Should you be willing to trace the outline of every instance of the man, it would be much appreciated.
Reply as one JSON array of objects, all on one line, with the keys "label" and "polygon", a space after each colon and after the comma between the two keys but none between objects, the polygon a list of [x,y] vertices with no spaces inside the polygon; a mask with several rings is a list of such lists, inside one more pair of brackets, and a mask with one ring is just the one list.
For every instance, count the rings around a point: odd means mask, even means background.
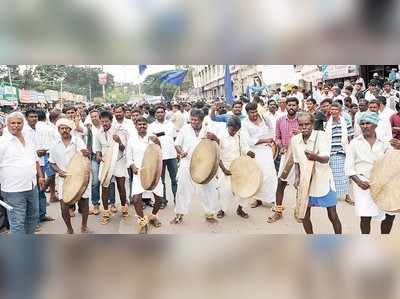
[{"label": "man", "polygon": [[396,109],[397,113],[391,116],[390,121],[392,129],[393,138],[400,140],[400,101],[396,102]]},{"label": "man", "polygon": [[358,100],[362,98],[364,98],[364,94],[363,89],[364,91],[363,84],[362,82],[356,82],[354,86],[354,92],[353,90],[354,97]]},{"label": "man", "polygon": [[358,103],[358,100],[357,99],[353,94],[354,89],[352,85],[347,85],[344,89],[344,98],[348,98],[347,97],[351,98],[351,103]]},{"label": "man", "polygon": [[248,117],[243,123],[243,128],[247,134],[248,138],[248,141],[251,151],[255,153],[255,159],[262,172],[263,176],[262,184],[258,192],[253,197],[255,200],[250,207],[254,208],[260,206],[264,203],[270,204],[270,203],[274,202],[277,182],[277,176],[274,164],[272,152],[273,136],[273,128],[269,119],[262,118],[257,111],[257,105],[253,102],[246,105],[246,110]]},{"label": "man", "polygon": [[378,90],[376,83],[372,82],[371,81],[368,85],[368,90],[365,91],[364,97],[369,103],[372,100],[376,99],[376,96],[375,96]]},{"label": "man", "polygon": [[[108,148],[113,145],[113,142],[118,143],[119,149],[117,160],[113,174],[116,181],[121,203],[121,211],[123,217],[128,217],[128,207],[126,201],[125,179],[128,175],[126,165],[125,148],[127,140],[125,135],[120,133],[117,129],[111,128],[113,116],[111,112],[107,111],[102,111],[100,114],[100,120],[102,124],[102,129],[97,134],[95,138],[94,149],[96,153],[96,158],[98,162],[103,161],[103,156]],[[111,211],[108,210],[108,198],[109,188],[102,187],[102,195],[103,211],[101,223],[104,224],[108,224],[111,219],[111,213],[115,213],[119,210],[114,205],[111,205]]]},{"label": "man", "polygon": [[311,114],[315,114],[317,110],[317,101],[315,100],[316,99],[310,98],[306,100],[306,107],[307,111],[311,113]]},{"label": "man", "polygon": [[279,101],[279,107],[276,113],[277,113],[277,117],[278,119],[283,116],[287,114],[286,104],[287,94],[286,92],[282,92],[281,95],[281,97]]},{"label": "man", "polygon": [[399,96],[400,96],[399,92],[393,89],[392,88],[392,83],[390,82],[385,82],[383,89],[382,96],[386,98],[388,108],[395,110],[395,106],[397,101],[399,100]]},{"label": "man", "polygon": [[322,101],[323,97],[322,99],[322,93],[323,83],[322,81],[318,81],[317,84],[317,86],[314,91],[312,95],[312,98],[315,99],[318,104]]},{"label": "man", "polygon": [[[39,158],[39,164],[43,174],[44,172],[43,167],[45,162],[41,159],[46,155],[46,150],[42,148],[41,140],[43,140],[47,132],[45,126],[37,126],[38,122],[38,113],[36,109],[29,109],[25,111],[26,122],[23,128],[23,133],[27,138],[31,139],[31,142],[35,145],[37,154]],[[39,222],[37,227],[37,231],[41,230],[40,229],[40,222],[54,221],[53,218],[46,215],[47,211],[47,200],[45,194],[45,190],[38,188],[39,208]]]},{"label": "man", "polygon": [[[48,157],[45,155],[45,161],[44,170],[47,177],[46,185],[49,189],[50,193],[50,202],[59,202],[59,198],[56,195],[56,191],[55,186],[56,188],[55,174],[54,170],[51,168]],[[48,135],[49,149],[59,140],[60,136],[55,125],[60,116],[60,111],[56,110],[52,110],[49,115],[49,119],[50,123],[48,125]]]},{"label": "man", "polygon": [[[61,209],[62,217],[67,227],[67,234],[73,234],[74,232],[71,222],[71,216],[69,212],[70,208],[69,205],[65,204],[63,200],[63,188],[64,180],[67,175],[66,170],[71,160],[77,152],[81,151],[85,157],[89,157],[89,152],[86,148],[86,146],[80,137],[72,137],[71,132],[74,126],[74,122],[64,118],[60,118],[56,124],[61,137],[51,149],[49,162],[54,170],[60,176],[59,187],[59,194],[61,201]],[[88,233],[89,231],[87,223],[89,212],[89,200],[90,190],[88,186],[78,202],[79,211],[82,215],[81,233]]]},{"label": "man", "polygon": [[355,114],[354,119],[354,137],[356,137],[360,135],[361,133],[361,129],[359,125],[359,119],[362,113],[368,111],[368,101],[363,98],[360,98],[358,107],[359,111]]},{"label": "man", "polygon": [[246,117],[242,113],[242,102],[238,101],[237,101],[232,104],[232,115],[228,113],[217,115],[216,116],[215,112],[217,108],[215,104],[211,106],[210,113],[210,117],[212,121],[219,122],[223,122],[227,123],[227,122],[231,116],[233,115],[237,116],[242,120]]},{"label": "man", "polygon": [[344,167],[348,145],[353,136],[353,131],[352,127],[341,114],[342,106],[338,103],[332,103],[331,108],[331,115],[327,123],[325,131],[330,147],[330,156],[329,165],[332,170],[337,199],[344,199],[348,204],[354,205],[349,195],[349,179],[345,176]]},{"label": "man", "polygon": [[[101,131],[100,113],[97,109],[92,109],[89,114],[90,118],[90,122],[87,126],[87,148],[90,154],[92,179],[91,184],[91,200],[93,207],[89,212],[90,215],[100,215],[100,191],[99,168],[99,163],[96,158],[95,145],[94,145],[97,134]],[[115,183],[111,182],[110,186],[109,186],[108,199],[111,206],[115,206]]]},{"label": "man", "polygon": [[181,157],[180,164],[177,175],[178,186],[177,190],[175,211],[176,215],[174,219],[171,220],[171,224],[179,224],[183,223],[183,218],[189,211],[192,197],[195,196],[202,201],[202,204],[205,211],[206,220],[212,224],[219,222],[215,218],[215,214],[219,206],[217,190],[217,182],[215,177],[208,184],[198,184],[193,181],[190,174],[190,164],[192,153],[202,138],[206,138],[218,142],[218,139],[214,133],[210,132],[208,127],[203,124],[204,116],[203,110],[195,108],[191,110],[190,119],[191,123],[183,126],[178,135],[175,141],[175,147],[179,156]]},{"label": "man", "polygon": [[299,106],[299,101],[295,98],[288,98],[287,103],[287,115],[282,117],[277,121],[276,128],[276,134],[275,141],[279,149],[279,153],[281,157],[280,161],[280,165],[278,173],[278,184],[276,189],[275,205],[274,214],[267,218],[267,222],[271,223],[275,222],[279,220],[283,217],[283,202],[284,192],[287,184],[294,184],[294,168],[288,169],[289,173],[285,179],[281,178],[282,173],[284,169],[288,159],[290,158],[287,153],[291,138],[298,133],[298,126],[297,113]]},{"label": "man", "polygon": [[174,125],[169,121],[165,120],[165,107],[161,105],[157,105],[155,109],[155,115],[156,121],[150,124],[148,129],[149,133],[158,137],[161,144],[163,164],[162,169],[162,175],[161,175],[163,186],[163,197],[161,205],[161,209],[163,209],[167,206],[168,202],[166,196],[165,178],[166,170],[167,168],[170,177],[171,183],[171,187],[174,198],[174,204],[176,200],[177,184],[176,176],[178,171],[177,158],[177,154],[174,143],[174,139],[176,138],[176,133]]},{"label": "man", "polygon": [[333,101],[329,98],[325,98],[325,99],[321,101],[320,105],[320,109],[315,114],[315,120],[314,129],[317,130],[324,130],[326,123],[330,116],[330,109],[332,102]]},{"label": "man", "polygon": [[390,122],[386,117],[379,117],[379,114],[380,108],[382,104],[383,103],[378,100],[371,100],[369,103],[368,107],[368,111],[377,113],[379,121],[378,121],[376,129],[376,133],[378,137],[378,139],[388,142],[392,139],[392,130]]},{"label": "man", "polygon": [[63,109],[63,114],[65,114],[67,118],[73,121],[74,121],[74,128],[72,132],[71,131],[72,136],[80,137],[83,141],[87,135],[87,131],[82,121],[79,113],[78,112],[76,107],[72,106],[68,106]]},{"label": "man", "polygon": [[[161,223],[158,219],[157,215],[162,203],[163,190],[162,183],[159,181],[156,187],[151,192],[143,189],[139,173],[139,168],[142,166],[144,154],[148,145],[152,142],[161,146],[160,141],[158,138],[147,131],[147,120],[143,117],[139,117],[136,121],[137,136],[131,138],[128,143],[126,151],[128,167],[132,169],[133,174],[132,189],[133,201],[140,229],[139,233],[147,233],[148,229],[148,224],[150,224],[157,228],[161,226]],[[143,212],[143,208],[142,195],[147,193],[153,193],[155,201],[151,215],[145,216]],[[169,129],[172,130],[172,125]]]},{"label": "man", "polygon": [[343,102],[343,98],[344,98],[341,93],[341,89],[338,87],[332,87],[331,92],[332,90],[332,101],[342,100]]},{"label": "man", "polygon": [[369,111],[363,113],[360,118],[359,123],[363,134],[355,138],[350,142],[349,149],[346,159],[346,175],[350,177],[355,201],[356,212],[360,219],[360,228],[362,234],[369,234],[371,221],[372,217],[382,220],[381,227],[381,233],[386,235],[390,233],[395,216],[384,212],[376,206],[369,189],[370,187],[369,180],[374,163],[378,159],[383,156],[386,151],[390,148],[390,144],[380,138],[376,131],[379,120],[379,115],[375,112]]},{"label": "man", "polygon": [[303,103],[304,97],[303,93],[299,92],[299,90],[297,86],[293,86],[292,89],[291,93],[291,97],[294,97],[298,99],[299,103]]},{"label": "man", "polygon": [[391,116],[395,114],[397,112],[386,106],[387,101],[386,97],[382,96],[378,96],[377,99],[380,102],[379,115],[380,118],[384,118],[388,120],[389,121]]},{"label": "man", "polygon": [[219,138],[220,142],[219,146],[220,150],[220,159],[219,164],[220,170],[218,173],[219,199],[221,204],[221,208],[217,215],[218,218],[223,218],[225,215],[225,211],[231,206],[234,201],[239,203],[236,210],[236,214],[241,217],[246,219],[250,216],[243,210],[243,206],[247,201],[249,199],[244,199],[238,198],[233,194],[231,184],[230,176],[232,175],[229,170],[232,162],[242,155],[247,155],[253,158],[256,156],[250,149],[246,136],[241,129],[241,120],[236,116],[232,116],[227,123],[227,129],[223,132]]},{"label": "man", "polygon": [[[330,87],[326,84],[325,84],[322,91],[321,98],[322,100],[327,98],[331,98],[332,100],[333,96],[334,95],[332,95]],[[321,102],[320,105],[322,104]]]},{"label": "man", "polygon": [[[308,113],[299,113],[298,118],[299,130],[302,132],[291,139],[291,145],[293,152],[293,157],[295,165],[295,185],[296,189],[301,188],[309,188],[309,201],[305,216],[302,222],[304,230],[308,234],[313,234],[313,227],[310,217],[311,211],[311,207],[326,207],[329,219],[332,224],[335,234],[342,234],[342,226],[336,211],[336,194],[334,190],[332,173],[328,163],[330,152],[329,141],[324,132],[313,130],[314,118],[312,114]],[[313,169],[314,172],[310,182],[306,182],[307,185],[300,185],[300,177],[304,171],[308,171],[308,165],[311,160],[314,164]]]},{"label": "man", "polygon": [[113,129],[126,136],[127,140],[131,137],[135,134],[136,134],[136,129],[134,124],[132,120],[125,118],[125,113],[126,111],[124,105],[120,104],[114,107],[114,117],[115,117],[112,124]]},{"label": "man", "polygon": [[44,188],[45,184],[45,178],[40,167],[36,150],[36,144],[22,130],[24,126],[24,116],[19,112],[14,112],[9,114],[6,121],[7,123],[8,134],[1,137],[0,148],[0,183],[3,197],[5,202],[10,205],[13,209],[7,213],[10,224],[10,229],[11,233],[24,234],[34,234],[39,218],[38,189],[36,185],[39,181],[39,188]]},{"label": "man", "polygon": [[268,111],[265,116],[267,118],[269,118],[272,124],[273,130],[273,136],[275,136],[275,132],[276,122],[279,118],[279,116],[277,112],[278,108],[277,102],[274,100],[272,99],[268,101]]}]

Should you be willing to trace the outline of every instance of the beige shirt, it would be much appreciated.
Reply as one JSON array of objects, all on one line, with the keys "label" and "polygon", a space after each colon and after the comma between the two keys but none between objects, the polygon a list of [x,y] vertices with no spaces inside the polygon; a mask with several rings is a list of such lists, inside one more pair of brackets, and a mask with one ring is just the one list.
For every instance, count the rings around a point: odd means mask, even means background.
[{"label": "beige shirt", "polygon": [[384,155],[384,154],[390,147],[390,143],[382,141],[382,139],[377,138],[372,148],[366,139],[361,135],[352,140],[350,143],[348,152],[346,156],[345,167],[345,172],[346,176],[358,175],[362,175],[364,178],[369,179],[375,161]]},{"label": "beige shirt", "polygon": [[220,141],[220,158],[226,168],[229,169],[232,162],[241,155],[246,155],[249,150],[250,152],[250,147],[249,147],[246,135],[241,129],[232,137],[226,128],[225,131],[221,133],[218,137]]},{"label": "beige shirt", "polygon": [[[294,162],[299,164],[301,172],[307,164],[313,162],[308,160],[304,152],[306,150],[313,151],[315,141],[316,139],[316,145],[314,150],[319,156],[330,157],[330,142],[325,132],[312,130],[313,132],[305,144],[303,140],[302,134],[298,134],[292,137],[291,142]],[[314,172],[313,174],[309,192],[310,196],[318,197],[325,196],[331,189],[334,190],[334,184],[332,172],[329,163],[323,163],[315,162]]]}]

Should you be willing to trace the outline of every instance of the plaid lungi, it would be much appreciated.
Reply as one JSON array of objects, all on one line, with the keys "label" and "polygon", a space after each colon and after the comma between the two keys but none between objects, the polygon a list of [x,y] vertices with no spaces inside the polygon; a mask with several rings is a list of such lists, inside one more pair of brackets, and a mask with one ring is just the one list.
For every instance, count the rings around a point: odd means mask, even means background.
[{"label": "plaid lungi", "polygon": [[349,179],[345,174],[345,160],[346,156],[342,154],[334,154],[336,155],[331,155],[329,164],[331,168],[333,175],[337,197],[339,198],[347,194],[348,194],[349,186]]}]

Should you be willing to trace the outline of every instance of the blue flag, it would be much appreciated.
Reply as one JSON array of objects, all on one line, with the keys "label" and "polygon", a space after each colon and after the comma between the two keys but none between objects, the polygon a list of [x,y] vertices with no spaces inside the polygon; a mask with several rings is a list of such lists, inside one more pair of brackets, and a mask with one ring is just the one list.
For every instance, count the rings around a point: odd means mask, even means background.
[{"label": "blue flag", "polygon": [[233,99],[234,101],[232,86],[231,77],[230,72],[229,65],[225,65],[225,74],[224,78],[225,94],[225,102],[231,105],[233,104]]},{"label": "blue flag", "polygon": [[180,86],[182,83],[187,73],[187,70],[177,70],[175,71],[169,71],[160,76],[159,79],[163,85],[163,83],[173,84],[172,85]]},{"label": "blue flag", "polygon": [[141,64],[139,66],[139,74],[142,75],[143,75],[143,74],[147,68],[147,65]]}]

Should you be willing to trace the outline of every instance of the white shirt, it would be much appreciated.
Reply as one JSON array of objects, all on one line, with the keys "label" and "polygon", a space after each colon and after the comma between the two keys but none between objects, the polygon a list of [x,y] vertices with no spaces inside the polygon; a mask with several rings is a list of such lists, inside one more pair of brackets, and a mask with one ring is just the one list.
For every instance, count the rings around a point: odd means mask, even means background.
[{"label": "white shirt", "polygon": [[68,165],[71,159],[72,159],[76,152],[86,149],[86,146],[82,140],[82,139],[76,137],[72,137],[69,144],[65,145],[61,139],[61,137],[50,150],[50,154],[49,161],[51,163],[55,163],[61,170],[66,171]]},{"label": "white shirt", "polygon": [[179,111],[179,110],[175,112],[171,112],[171,117],[170,119],[174,125],[176,132],[180,132],[179,131],[183,126],[183,125],[187,123],[187,120],[183,114]]},{"label": "white shirt", "polygon": [[[330,142],[325,132],[313,130],[311,135],[305,144],[304,142],[302,134],[298,134],[292,137],[291,141],[291,145],[293,153],[293,158],[294,162],[299,164],[301,172],[306,164],[311,162],[307,158],[304,152],[307,150],[317,152],[319,156],[328,157],[330,156]],[[320,163],[315,160],[314,167],[315,172],[312,178],[309,191],[310,196],[318,197],[325,196],[331,189],[334,190],[334,182],[332,172],[329,163]],[[314,143],[316,144],[314,150]]]},{"label": "white shirt", "polygon": [[277,111],[276,110],[277,119],[278,119],[283,116],[287,115],[287,111],[286,108],[283,112],[280,107],[279,107]]},{"label": "white shirt", "polygon": [[295,97],[298,99],[299,103],[300,103],[304,100],[304,96],[301,92],[298,92],[294,93],[290,96]]},{"label": "white shirt", "polygon": [[364,137],[365,136],[361,135],[352,140],[349,145],[349,149],[346,156],[345,165],[345,172],[346,176],[361,175],[368,179],[369,179],[375,161],[384,155],[385,152],[390,148],[390,144],[377,137],[375,142],[372,147]]},{"label": "white shirt", "polygon": [[400,94],[395,90],[391,89],[390,92],[386,93],[388,92],[383,91],[382,96],[384,96],[387,100],[386,106],[391,109],[393,110],[397,109],[395,107],[396,102],[400,100],[399,99],[396,95],[396,94]]},{"label": "white shirt", "polygon": [[119,122],[114,118],[113,122],[112,123],[112,128],[116,130],[117,131],[119,131],[126,136],[127,140],[128,139],[133,136],[135,136],[137,135],[137,131],[135,126],[132,120],[131,120],[124,118],[122,122],[121,123]]},{"label": "white shirt", "polygon": [[2,136],[0,139],[0,182],[2,191],[7,192],[20,192],[33,190],[36,185],[36,163],[38,159],[36,152],[36,148],[32,141],[27,135],[23,133],[25,141],[25,146],[14,136],[10,134],[6,136]]},{"label": "white shirt", "polygon": [[194,130],[191,125],[192,124],[188,124],[184,125],[178,134],[174,144],[177,146],[181,146],[183,151],[187,153],[188,153],[187,159],[190,161],[193,152],[195,148],[201,140],[201,138],[205,137],[207,132],[211,132],[214,133],[211,128],[208,127],[203,124],[198,136],[197,137]]},{"label": "white shirt", "polygon": [[265,115],[266,117],[270,119],[272,125],[273,131],[273,136],[275,136],[275,132],[276,124],[277,120],[283,115],[280,116],[277,112],[277,110],[274,115],[273,113],[272,115],[272,113],[268,111]]},{"label": "white shirt", "polygon": [[128,142],[126,150],[126,164],[128,169],[133,163],[136,167],[140,168],[142,166],[144,154],[147,148],[150,143],[154,143],[148,138],[152,135],[147,132],[146,136],[142,137],[138,135],[130,139]]},{"label": "white shirt", "polygon": [[[107,149],[112,146],[113,142],[113,135],[118,133],[117,131],[112,128],[111,128],[106,132],[105,133],[103,127],[96,135],[93,140],[93,144],[92,149],[94,153],[99,152],[101,152],[103,156],[104,155]],[[127,144],[127,140],[125,139],[125,135],[121,134],[118,134],[121,140],[122,144],[126,145]],[[119,151],[118,156],[118,160],[120,160],[124,157],[125,153],[125,151],[123,152]]]},{"label": "white shirt", "polygon": [[365,98],[368,102],[369,101],[376,99],[376,97],[368,90],[365,94]]},{"label": "white shirt", "polygon": [[242,124],[242,128],[246,131],[248,140],[250,147],[254,147],[256,144],[260,139],[269,138],[274,138],[273,131],[272,123],[269,119],[265,119],[265,121],[260,121],[262,122],[258,125],[257,125],[249,120],[250,119],[245,119]]},{"label": "white shirt", "polygon": [[240,130],[233,136],[230,135],[227,129],[218,136],[220,142],[219,146],[220,150],[220,158],[226,168],[229,169],[231,164],[236,158],[240,157],[241,154],[246,155],[250,150],[247,139],[247,135]]},{"label": "white shirt", "polygon": [[160,141],[161,145],[163,160],[172,159],[176,158],[177,155],[174,143],[174,138],[176,137],[176,133],[175,128],[172,122],[165,120],[162,124],[157,120],[149,125],[148,129],[149,133],[155,135],[164,131],[165,135],[158,137]]},{"label": "white shirt", "polygon": [[386,106],[383,110],[383,111],[380,112],[379,115],[380,118],[384,118],[388,120],[390,123],[390,117],[395,114],[397,114],[395,113],[397,112],[392,109]]},{"label": "white shirt", "polygon": [[378,124],[376,128],[376,134],[378,139],[388,142],[392,139],[392,129],[390,121],[386,118],[381,118],[378,123]]}]

